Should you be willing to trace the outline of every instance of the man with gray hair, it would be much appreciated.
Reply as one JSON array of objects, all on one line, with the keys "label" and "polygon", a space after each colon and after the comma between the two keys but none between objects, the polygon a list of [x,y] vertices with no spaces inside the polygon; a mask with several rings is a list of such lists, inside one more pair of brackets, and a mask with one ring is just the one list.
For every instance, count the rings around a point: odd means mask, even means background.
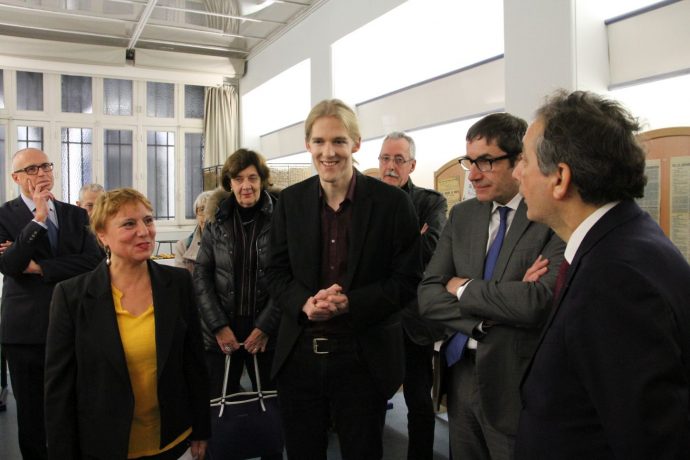
[{"label": "man with gray hair", "polygon": [[[408,411],[408,460],[433,459],[433,454],[435,417],[431,393],[433,382],[433,372],[432,363],[434,342],[443,338],[444,331],[442,327],[421,318],[416,297],[409,301],[402,312],[402,323],[404,331],[405,359],[405,372],[403,384],[403,392]],[[415,153],[416,147],[413,138],[402,132],[392,132],[386,136],[383,142],[379,158],[379,170],[382,181],[400,188],[408,194],[412,200],[420,226],[422,257],[424,267],[431,258],[446,220],[447,204],[445,197],[436,191],[416,186],[409,177],[416,167]]]},{"label": "man with gray hair", "polygon": [[94,204],[98,197],[104,192],[104,188],[102,185],[95,183],[90,183],[83,185],[79,192],[79,198],[76,202],[76,205],[86,210],[90,218],[93,208]]}]

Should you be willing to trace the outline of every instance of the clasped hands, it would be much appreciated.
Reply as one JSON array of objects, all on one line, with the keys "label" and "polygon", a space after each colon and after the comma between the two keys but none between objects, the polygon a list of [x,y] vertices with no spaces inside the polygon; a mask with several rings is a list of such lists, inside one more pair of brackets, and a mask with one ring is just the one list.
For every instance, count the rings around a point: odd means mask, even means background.
[{"label": "clasped hands", "polygon": [[269,338],[268,335],[258,328],[254,328],[250,334],[243,343],[240,343],[229,326],[225,326],[215,334],[217,342],[222,352],[226,354],[230,354],[243,346],[250,354],[256,354],[260,352],[264,352]]},{"label": "clasped hands", "polygon": [[334,317],[345,313],[349,311],[349,299],[342,291],[342,287],[337,284],[334,284],[328,288],[319,290],[315,295],[308,298],[302,309],[310,321],[327,321]]}]

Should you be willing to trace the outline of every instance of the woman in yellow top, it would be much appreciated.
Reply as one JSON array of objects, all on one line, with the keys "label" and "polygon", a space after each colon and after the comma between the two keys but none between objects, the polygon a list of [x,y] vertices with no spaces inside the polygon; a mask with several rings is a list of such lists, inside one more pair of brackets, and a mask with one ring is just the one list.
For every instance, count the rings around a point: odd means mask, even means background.
[{"label": "woman in yellow top", "polygon": [[106,460],[204,458],[210,423],[207,376],[204,364],[199,321],[189,272],[183,269],[159,265],[149,260],[155,245],[155,227],[151,204],[143,195],[132,189],[123,188],[104,193],[97,201],[91,219],[91,226],[106,251],[107,259],[94,270],[58,284],[53,292],[46,352],[46,422],[49,458],[54,460],[77,459],[101,459]]}]

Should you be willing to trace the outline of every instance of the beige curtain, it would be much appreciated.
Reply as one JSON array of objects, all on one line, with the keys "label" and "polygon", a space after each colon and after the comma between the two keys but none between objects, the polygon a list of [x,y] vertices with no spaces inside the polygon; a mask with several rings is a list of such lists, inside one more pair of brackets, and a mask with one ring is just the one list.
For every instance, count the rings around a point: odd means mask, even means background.
[{"label": "beige curtain", "polygon": [[225,159],[237,149],[239,136],[238,127],[239,116],[237,87],[229,85],[205,88],[204,115],[204,167],[219,165],[224,163]]}]

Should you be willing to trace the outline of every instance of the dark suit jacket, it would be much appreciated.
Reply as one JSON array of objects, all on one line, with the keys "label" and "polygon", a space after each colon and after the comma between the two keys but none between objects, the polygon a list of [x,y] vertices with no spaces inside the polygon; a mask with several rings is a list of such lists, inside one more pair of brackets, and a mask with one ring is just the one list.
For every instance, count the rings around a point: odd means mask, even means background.
[{"label": "dark suit jacket", "polygon": [[[90,458],[119,460],[127,458],[128,443],[134,404],[129,375],[116,317],[108,268],[103,262],[93,271],[58,284],[53,297],[46,351],[45,391],[46,423],[49,458],[56,460]],[[210,420],[207,375],[204,363],[200,325],[190,275],[186,269],[164,266],[148,261],[152,286],[155,320],[159,408],[161,420],[161,446],[167,445],[191,426],[193,430],[192,439],[207,439],[210,434]]]},{"label": "dark suit jacket", "polygon": [[[24,344],[41,344],[45,342],[49,314],[48,310],[54,286],[58,282],[93,269],[102,258],[96,239],[88,228],[89,222],[86,211],[78,207],[57,201],[54,202],[59,225],[57,255],[52,255],[46,229],[39,224],[32,221],[34,215],[19,196],[0,207],[0,243],[9,240],[14,242],[0,257],[0,271],[4,276],[2,298],[2,317],[0,323],[0,339],[1,343]],[[32,259],[43,269],[43,276],[22,273]]]},{"label": "dark suit jacket", "polygon": [[[524,200],[519,205],[505,239],[491,280],[482,280],[492,203],[484,203],[472,198],[454,206],[419,288],[420,310],[423,316],[442,323],[454,331],[460,331],[479,340],[476,358],[476,369],[482,407],[491,425],[500,432],[511,435],[515,434],[521,406],[519,396],[520,379],[536,346],[542,326],[548,316],[558,267],[563,259],[564,243],[548,227],[527,220]],[[549,259],[551,269],[536,283],[521,282],[525,273],[540,254]],[[453,276],[468,277],[474,279],[464,290],[461,302],[446,290],[446,283]],[[481,338],[475,334],[475,328],[482,320],[491,320],[497,323]],[[445,360],[440,367],[446,369]]]},{"label": "dark suit jacket", "polygon": [[632,201],[623,201],[609,211],[590,229],[575,255],[564,286],[521,388],[524,404],[516,444],[516,459],[627,459],[690,459],[689,393],[690,389],[690,266],[653,220]]},{"label": "dark suit jacket", "polygon": [[[357,176],[349,237],[347,281],[343,287],[349,301],[349,320],[361,350],[362,356],[383,394],[388,398],[398,389],[404,375],[402,332],[398,311],[414,294],[421,272],[419,227],[411,201],[400,189],[355,172]],[[282,310],[282,314],[272,375],[277,375],[296,342],[306,321],[302,308],[308,298],[326,286],[320,286],[321,248],[319,177],[315,176],[283,190],[274,214],[271,235],[271,257],[269,265],[269,284],[272,295]]]}]

